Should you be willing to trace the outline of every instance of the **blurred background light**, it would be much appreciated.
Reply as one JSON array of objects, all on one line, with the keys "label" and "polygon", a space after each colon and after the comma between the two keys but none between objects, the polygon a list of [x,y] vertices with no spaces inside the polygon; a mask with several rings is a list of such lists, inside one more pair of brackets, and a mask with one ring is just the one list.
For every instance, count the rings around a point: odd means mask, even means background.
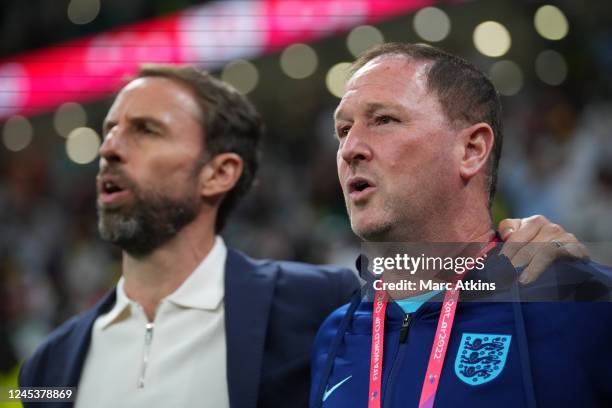
[{"label": "blurred background light", "polygon": [[74,162],[80,164],[87,164],[93,161],[97,157],[100,144],[100,138],[95,130],[87,127],[80,127],[71,131],[66,140],[66,151],[69,158]]},{"label": "blurred background light", "polygon": [[298,43],[285,48],[280,57],[280,66],[284,73],[291,78],[298,79],[303,79],[308,77],[316,71],[318,64],[318,59],[315,51],[309,45]]},{"label": "blurred background light", "polygon": [[447,14],[439,8],[433,7],[427,7],[418,11],[415,15],[413,21],[413,25],[416,33],[424,40],[432,42],[438,42],[444,39],[449,35],[451,27],[451,23]]},{"label": "blurred background light", "polygon": [[523,73],[519,66],[515,62],[508,60],[494,62],[490,68],[488,73],[491,80],[501,95],[510,96],[517,94],[521,89],[523,85]]},{"label": "blurred background light", "polygon": [[29,145],[32,140],[33,134],[33,128],[28,119],[20,115],[16,115],[9,118],[5,123],[3,127],[2,137],[4,146],[9,150],[16,152],[24,149]]},{"label": "blurred background light", "polygon": [[71,0],[68,5],[67,12],[68,19],[73,23],[78,25],[82,25],[87,24],[91,22],[98,16],[100,9],[100,0]]},{"label": "blurred background light", "polygon": [[376,45],[382,44],[384,41],[384,37],[381,31],[376,27],[369,25],[360,25],[351,30],[347,37],[347,47],[348,49],[354,57],[358,57],[362,52]]},{"label": "blurred background light", "polygon": [[536,58],[535,65],[535,70],[539,79],[546,84],[555,86],[560,84],[565,81],[568,73],[568,68],[564,56],[553,50],[545,50],[540,52]]},{"label": "blurred background light", "polygon": [[231,62],[224,67],[221,74],[221,79],[229,83],[237,89],[241,94],[248,94],[256,87],[259,79],[259,74],[257,69],[254,64],[246,60],[240,60],[240,59]]},{"label": "blurred background light", "polygon": [[326,76],[326,86],[329,92],[336,97],[341,98],[344,93],[345,89],[346,83],[349,77],[349,69],[352,63],[346,62],[341,62],[332,66],[329,70]]},{"label": "blurred background light", "polygon": [[0,63],[0,118],[5,118],[10,116],[14,113],[18,113],[25,101],[27,96],[24,91],[29,88],[28,74],[21,64],[10,62]]},{"label": "blurred background light", "polygon": [[87,122],[87,115],[84,109],[80,104],[73,102],[66,102],[59,107],[55,112],[53,118],[54,127],[58,134],[66,138],[72,130],[76,128],[85,126]]},{"label": "blurred background light", "polygon": [[475,29],[473,35],[473,41],[476,49],[484,55],[491,57],[499,57],[505,54],[510,49],[511,43],[511,38],[507,29],[500,23],[493,21],[487,21],[478,25]]},{"label": "blurred background light", "polygon": [[565,37],[569,30],[568,20],[560,9],[551,5],[544,5],[537,10],[534,16],[534,25],[537,32],[544,38],[550,40],[559,40]]}]

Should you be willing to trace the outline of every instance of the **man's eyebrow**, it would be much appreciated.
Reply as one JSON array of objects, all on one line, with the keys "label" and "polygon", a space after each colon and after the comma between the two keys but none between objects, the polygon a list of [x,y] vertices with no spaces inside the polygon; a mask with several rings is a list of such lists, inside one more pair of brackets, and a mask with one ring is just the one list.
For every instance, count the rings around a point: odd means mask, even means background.
[{"label": "man's eyebrow", "polygon": [[379,110],[386,109],[397,110],[401,110],[401,105],[393,103],[382,103],[377,102],[373,103],[368,103],[366,106],[366,113],[369,115]]},{"label": "man's eyebrow", "polygon": [[102,127],[103,133],[107,133],[110,129],[112,126],[116,124],[116,120],[108,119],[105,118],[102,124]]},{"label": "man's eyebrow", "polygon": [[343,112],[339,105],[334,112],[333,117],[334,120],[344,120],[343,117]]},{"label": "man's eyebrow", "polygon": [[133,116],[128,118],[129,122],[144,123],[152,124],[153,125],[162,128],[166,128],[166,126],[163,121],[160,120],[150,116],[142,115],[144,116]]},{"label": "man's eyebrow", "polygon": [[[132,116],[127,118],[130,123],[144,123],[151,124],[154,126],[165,129],[167,127],[162,121],[150,116],[145,115],[141,116]],[[111,119],[103,121],[103,132],[107,132],[111,126],[116,124],[118,122],[115,120],[109,120]]]},{"label": "man's eyebrow", "polygon": [[[365,112],[367,115],[371,115],[378,110],[387,109],[400,112],[404,109],[400,104],[392,103],[372,102],[366,104],[366,108]],[[334,113],[334,120],[336,121],[343,120],[350,121],[350,119],[343,115],[343,111],[339,106]]]}]

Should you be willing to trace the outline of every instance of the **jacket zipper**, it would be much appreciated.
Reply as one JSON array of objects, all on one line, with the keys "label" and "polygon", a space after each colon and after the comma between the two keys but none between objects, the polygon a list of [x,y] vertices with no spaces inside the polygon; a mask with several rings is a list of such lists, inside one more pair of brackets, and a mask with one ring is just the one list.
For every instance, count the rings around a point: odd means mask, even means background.
[{"label": "jacket zipper", "polygon": [[407,314],[406,314],[403,320],[401,329],[400,330],[400,344],[402,344],[406,342],[408,336],[410,324],[411,324],[412,319],[411,315]]},{"label": "jacket zipper", "polygon": [[144,388],[144,383],[146,370],[148,363],[151,345],[153,335],[154,323],[147,323],[145,327],[144,349],[143,354],[143,358],[140,377],[137,384],[138,388]]},{"label": "jacket zipper", "polygon": [[383,399],[382,407],[390,406],[390,402],[393,394],[393,387],[395,384],[394,378],[400,366],[407,348],[406,346],[406,342],[413,319],[411,315],[405,314],[400,331],[399,345],[399,349],[393,361],[390,373],[386,383]]}]

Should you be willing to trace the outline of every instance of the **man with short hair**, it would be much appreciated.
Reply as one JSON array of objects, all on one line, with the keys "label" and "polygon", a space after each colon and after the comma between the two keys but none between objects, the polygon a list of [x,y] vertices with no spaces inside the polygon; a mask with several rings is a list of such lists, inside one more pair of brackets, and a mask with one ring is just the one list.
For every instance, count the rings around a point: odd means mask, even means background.
[{"label": "man with short hair", "polygon": [[307,406],[310,348],[318,326],[328,314],[347,301],[358,285],[353,272],[339,268],[254,259],[226,247],[219,234],[231,209],[250,186],[257,169],[257,148],[262,131],[261,117],[249,101],[232,88],[208,74],[189,67],[146,66],[118,94],[103,124],[104,140],[100,148],[100,168],[97,180],[99,229],[101,237],[123,249],[122,276],[117,285],[99,304],[59,327],[21,368],[20,386],[77,386],[76,407],[184,407],[201,406],[228,407],[283,406],[289,393],[296,406]]},{"label": "man with short hair", "polygon": [[[309,385],[309,357],[315,333],[327,315],[349,300],[359,283],[350,270],[288,262],[255,260],[226,247],[219,234],[231,209],[252,182],[257,166],[257,149],[262,127],[259,115],[245,97],[212,76],[189,67],[147,66],[119,92],[103,124],[104,140],[100,148],[100,169],[97,181],[99,229],[102,238],[122,248],[122,276],[115,289],[91,309],[69,321],[53,332],[21,369],[20,386],[77,386],[76,407],[126,407],[298,407],[307,405]],[[522,226],[515,225],[516,233],[538,234],[546,223],[526,223]]]},{"label": "man with short hair", "polygon": [[[523,287],[517,286],[515,269],[493,246],[500,238],[492,227],[490,213],[502,143],[501,104],[494,86],[477,68],[460,58],[429,46],[390,43],[368,50],[357,60],[334,118],[338,142],[337,167],[353,231],[367,243],[402,243],[434,247],[433,253],[447,254],[442,246],[435,247],[435,243],[456,243],[445,259],[458,260],[457,253],[487,260],[466,275],[445,278],[440,266],[435,267],[437,290],[423,284],[426,267],[401,275],[401,267],[393,264],[381,280],[370,276],[367,264],[361,266],[366,295],[357,294],[351,303],[332,314],[319,330],[313,352],[311,403],[312,407],[458,407],[610,406],[612,402],[612,352],[609,343],[612,338],[612,307],[607,303],[520,303],[521,299],[545,300],[609,300],[612,274],[609,268],[585,261],[557,262],[537,283]],[[462,287],[484,282],[494,288],[490,293],[461,291]],[[553,242],[560,252],[566,250],[563,242]],[[522,250],[533,251],[539,247],[522,245]],[[546,227],[550,234],[555,226]],[[405,282],[405,286],[390,285]]]}]

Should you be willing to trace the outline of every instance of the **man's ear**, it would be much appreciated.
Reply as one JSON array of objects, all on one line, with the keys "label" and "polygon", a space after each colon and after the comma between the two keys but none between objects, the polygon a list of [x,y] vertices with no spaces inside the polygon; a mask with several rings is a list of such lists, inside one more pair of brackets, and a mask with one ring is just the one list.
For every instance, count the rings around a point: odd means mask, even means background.
[{"label": "man's ear", "polygon": [[494,133],[491,127],[485,123],[478,123],[460,131],[459,136],[462,143],[462,156],[460,162],[460,175],[466,182],[474,176],[486,165],[494,144]]},{"label": "man's ear", "polygon": [[222,153],[215,156],[203,166],[200,172],[200,192],[203,198],[211,198],[223,195],[233,188],[241,176],[243,169],[243,160],[238,154],[230,152]]}]

